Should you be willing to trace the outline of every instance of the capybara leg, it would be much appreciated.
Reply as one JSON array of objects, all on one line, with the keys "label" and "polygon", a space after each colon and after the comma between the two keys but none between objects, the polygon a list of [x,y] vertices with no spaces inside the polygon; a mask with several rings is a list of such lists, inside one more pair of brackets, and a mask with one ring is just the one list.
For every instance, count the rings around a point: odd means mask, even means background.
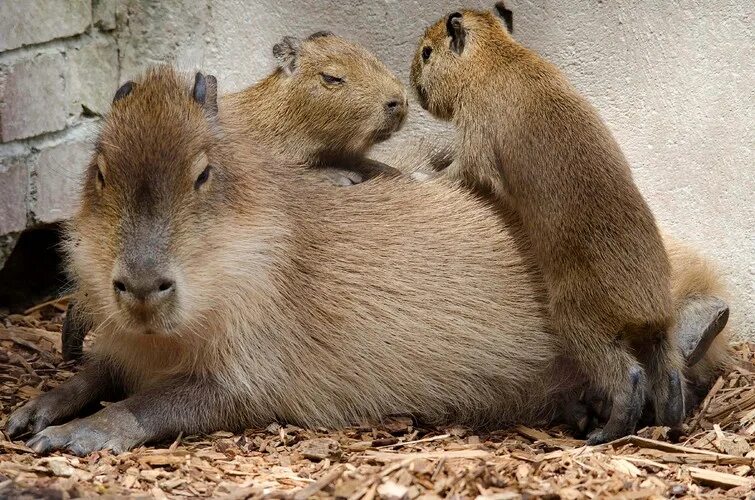
[{"label": "capybara leg", "polygon": [[607,419],[601,419],[601,409],[604,407],[602,398],[598,398],[594,392],[589,391],[580,397],[575,394],[571,395],[560,404],[560,412],[556,421],[560,423],[564,423],[570,427],[576,437],[583,438],[602,424]]},{"label": "capybara leg", "polygon": [[648,375],[650,392],[648,396],[653,408],[654,424],[668,426],[675,430],[679,430],[685,415],[684,388],[684,380],[683,376],[684,362],[682,354],[677,341],[673,336],[673,332],[657,332],[652,339],[644,340],[651,334],[636,340],[636,355],[644,365]]},{"label": "capybara leg", "polygon": [[209,431],[225,428],[237,427],[242,420],[239,416],[241,411],[212,380],[187,378],[171,380],[113,404],[86,418],[76,420],[60,426],[48,427],[34,437],[26,444],[40,454],[63,448],[78,455],[85,455],[97,450],[108,449],[117,453],[126,451],[143,443],[175,436],[181,432],[192,433]]},{"label": "capybara leg", "polygon": [[587,378],[588,390],[607,399],[603,406],[610,409],[610,415],[604,427],[593,431],[588,435],[588,444],[592,445],[599,444],[625,436],[634,432],[644,406],[647,380],[644,369],[630,351],[630,345],[620,338],[617,332],[610,332],[607,326],[575,312],[574,305],[567,301],[556,301],[551,305],[557,331],[562,335],[562,349],[565,355],[569,355]]},{"label": "capybara leg", "polygon": [[52,424],[77,416],[81,410],[89,404],[101,400],[104,395],[115,395],[120,392],[115,382],[115,378],[106,364],[98,361],[92,361],[86,365],[75,375],[54,389],[35,398],[11,414],[6,425],[6,432],[12,438],[28,433],[38,433]]},{"label": "capybara leg", "polygon": [[601,429],[597,429],[588,436],[587,444],[594,445],[608,442],[633,433],[644,407],[646,378],[643,370],[639,363],[635,362],[628,353],[621,352],[614,357],[614,361],[620,361],[620,370],[610,370],[614,371],[621,371],[623,375],[623,383],[616,384],[611,391],[611,412],[607,424]]},{"label": "capybara leg", "polygon": [[86,335],[91,327],[90,321],[85,318],[80,312],[74,300],[68,305],[61,332],[62,340],[62,354],[65,361],[80,360],[83,354],[83,342]]}]

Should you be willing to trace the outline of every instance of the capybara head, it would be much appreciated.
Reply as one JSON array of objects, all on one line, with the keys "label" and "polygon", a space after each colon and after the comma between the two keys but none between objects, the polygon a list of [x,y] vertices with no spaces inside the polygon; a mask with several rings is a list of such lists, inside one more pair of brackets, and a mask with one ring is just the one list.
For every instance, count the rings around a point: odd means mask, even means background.
[{"label": "capybara head", "polygon": [[465,10],[448,14],[426,30],[418,45],[411,67],[411,83],[422,107],[437,117],[446,120],[452,119],[466,92],[475,92],[474,83],[483,82],[496,62],[495,54],[500,50],[500,41],[511,39],[501,21],[491,13]]},{"label": "capybara head", "polygon": [[111,111],[106,118],[85,176],[80,209],[69,225],[68,251],[71,269],[80,290],[86,297],[87,308],[99,325],[108,324],[110,329],[131,335],[186,333],[196,324],[198,315],[213,307],[211,292],[201,285],[214,282],[208,277],[218,273],[212,252],[219,238],[218,222],[229,209],[229,202],[240,196],[236,189],[239,180],[232,170],[221,166],[230,163],[222,150],[216,147],[220,133],[216,126],[217,102],[215,77],[196,73],[193,80],[169,67],[150,69],[140,80],[124,84],[116,93]]},{"label": "capybara head", "polygon": [[273,77],[279,84],[282,92],[279,97],[286,113],[292,115],[284,118],[287,123],[301,125],[311,137],[311,141],[322,144],[335,150],[361,154],[374,144],[388,138],[403,125],[408,111],[406,90],[399,80],[373,55],[363,47],[327,32],[318,32],[303,40],[288,36],[273,47],[273,53],[278,62],[278,68]]}]

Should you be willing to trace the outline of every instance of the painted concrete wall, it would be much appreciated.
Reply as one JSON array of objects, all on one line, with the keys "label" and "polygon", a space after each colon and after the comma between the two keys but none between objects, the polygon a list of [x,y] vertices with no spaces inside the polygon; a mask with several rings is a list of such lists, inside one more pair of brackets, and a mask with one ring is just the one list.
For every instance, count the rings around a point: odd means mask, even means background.
[{"label": "painted concrete wall", "polygon": [[[600,111],[630,159],[636,178],[664,229],[692,244],[719,264],[732,289],[732,327],[737,336],[755,338],[755,66],[755,4],[751,1],[656,0],[632,1],[567,0],[553,1],[508,0],[507,4],[514,12],[515,37],[555,62]],[[218,75],[222,92],[238,89],[265,75],[272,67],[271,46],[285,35],[303,36],[325,28],[366,45],[408,83],[408,68],[415,44],[425,27],[460,5],[451,1],[353,0],[346,2],[307,0],[297,2],[224,0],[119,0],[116,14],[119,74],[122,82],[151,63],[173,60],[185,66],[197,65]],[[429,118],[414,101],[407,128],[382,147],[389,148],[422,137],[447,142],[450,130]],[[469,1],[464,5],[491,9],[493,2]]]}]

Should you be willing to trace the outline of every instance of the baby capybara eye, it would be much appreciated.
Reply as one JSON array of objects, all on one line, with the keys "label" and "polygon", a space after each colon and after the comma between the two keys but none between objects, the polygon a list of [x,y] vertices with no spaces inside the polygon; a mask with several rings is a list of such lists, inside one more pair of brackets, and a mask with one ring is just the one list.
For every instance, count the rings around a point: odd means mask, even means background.
[{"label": "baby capybara eye", "polygon": [[209,175],[211,167],[211,166],[208,165],[199,175],[196,180],[194,184],[194,189],[198,189],[209,179]]}]

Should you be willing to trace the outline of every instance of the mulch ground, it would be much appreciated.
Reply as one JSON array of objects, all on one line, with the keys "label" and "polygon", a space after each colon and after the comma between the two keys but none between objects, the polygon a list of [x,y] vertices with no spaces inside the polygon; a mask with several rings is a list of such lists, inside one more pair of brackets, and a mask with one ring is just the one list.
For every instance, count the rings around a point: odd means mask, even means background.
[{"label": "mulch ground", "polygon": [[[333,497],[348,499],[425,499],[442,497],[500,499],[531,497],[538,498],[713,498],[720,497],[755,498],[755,343],[737,344],[737,366],[718,380],[700,409],[685,423],[686,437],[677,445],[666,441],[664,428],[645,428],[634,436],[602,446],[588,448],[561,429],[532,429],[524,426],[483,435],[463,428],[417,428],[409,418],[392,418],[376,426],[365,425],[331,433],[323,429],[308,430],[273,423],[265,429],[250,429],[241,434],[219,432],[204,436],[181,436],[174,442],[139,448],[119,456],[103,451],[82,458],[60,453],[39,457],[23,445],[0,434],[0,498],[73,498],[99,495],[159,498],[207,496],[239,499]],[[65,303],[64,299],[33,308],[24,314],[0,318],[0,428],[14,407],[70,377],[76,368],[61,361],[59,332]]]}]

